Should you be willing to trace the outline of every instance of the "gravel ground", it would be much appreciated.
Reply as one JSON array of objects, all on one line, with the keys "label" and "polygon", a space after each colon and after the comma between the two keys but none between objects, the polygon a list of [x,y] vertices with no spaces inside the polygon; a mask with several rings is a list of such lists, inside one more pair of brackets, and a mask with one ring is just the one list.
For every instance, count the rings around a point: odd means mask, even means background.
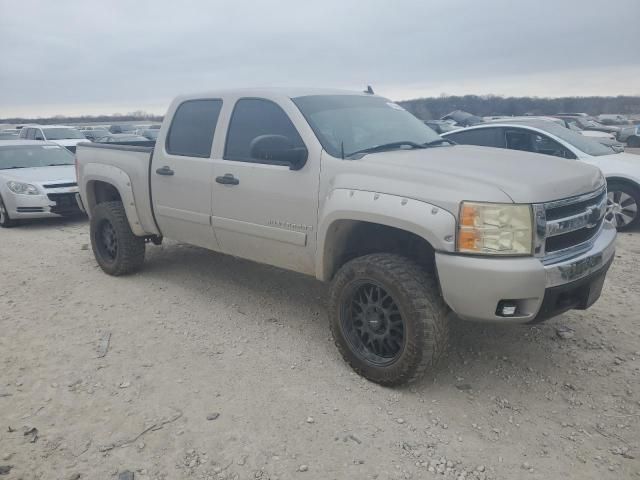
[{"label": "gravel ground", "polygon": [[588,311],[573,311],[538,326],[455,324],[451,353],[438,370],[410,388],[387,389],[355,376],[339,356],[330,339],[325,310],[326,286],[303,276],[171,242],[149,248],[144,271],[131,277],[113,278],[101,273],[90,252],[87,223],[81,220],[53,220],[0,231],[0,479],[115,479],[128,470],[138,479],[384,479],[451,478],[484,479],[640,479],[640,232],[619,235],[617,258],[609,274],[601,300]]}]

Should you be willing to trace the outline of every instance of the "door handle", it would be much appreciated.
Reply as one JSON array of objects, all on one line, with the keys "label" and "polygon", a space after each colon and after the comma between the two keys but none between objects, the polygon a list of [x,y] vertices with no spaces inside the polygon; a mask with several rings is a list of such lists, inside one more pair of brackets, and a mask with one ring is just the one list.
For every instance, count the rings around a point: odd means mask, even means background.
[{"label": "door handle", "polygon": [[174,171],[168,166],[164,166],[162,167],[157,169],[156,172],[159,175],[168,176],[172,176],[174,175]]},{"label": "door handle", "polygon": [[228,173],[223,176],[220,176],[216,177],[216,182],[221,184],[230,185],[238,185],[239,183],[239,179],[235,178],[233,174]]}]

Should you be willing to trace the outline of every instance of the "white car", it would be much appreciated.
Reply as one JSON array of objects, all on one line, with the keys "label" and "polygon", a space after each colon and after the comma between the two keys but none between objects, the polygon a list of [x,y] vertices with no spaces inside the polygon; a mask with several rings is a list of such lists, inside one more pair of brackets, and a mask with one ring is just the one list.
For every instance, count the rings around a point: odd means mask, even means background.
[{"label": "white car", "polygon": [[75,153],[76,146],[78,143],[90,141],[75,127],[60,125],[26,125],[20,130],[20,139],[46,141],[53,142],[66,148]]},{"label": "white car", "polygon": [[583,161],[599,167],[607,179],[608,195],[607,220],[611,222],[621,231],[638,226],[640,222],[640,156],[628,153],[615,153],[611,148],[552,122],[541,120],[531,120],[508,123],[508,121],[487,123],[443,134],[442,137],[453,140],[457,143],[527,151]]},{"label": "white car", "polygon": [[78,191],[74,164],[75,156],[65,148],[56,143],[26,140],[0,140],[0,227],[10,227],[15,225],[17,220],[21,219],[54,217],[76,215],[81,212],[74,197]]}]

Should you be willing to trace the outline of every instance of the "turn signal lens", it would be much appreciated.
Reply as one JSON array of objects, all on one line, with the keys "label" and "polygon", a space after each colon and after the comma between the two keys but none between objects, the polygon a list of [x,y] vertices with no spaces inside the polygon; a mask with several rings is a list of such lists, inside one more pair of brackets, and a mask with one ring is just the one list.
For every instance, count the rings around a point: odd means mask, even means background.
[{"label": "turn signal lens", "polygon": [[456,247],[457,251],[464,253],[495,255],[532,255],[533,233],[532,211],[530,205],[499,204],[472,202],[462,202],[460,208],[460,216]]}]

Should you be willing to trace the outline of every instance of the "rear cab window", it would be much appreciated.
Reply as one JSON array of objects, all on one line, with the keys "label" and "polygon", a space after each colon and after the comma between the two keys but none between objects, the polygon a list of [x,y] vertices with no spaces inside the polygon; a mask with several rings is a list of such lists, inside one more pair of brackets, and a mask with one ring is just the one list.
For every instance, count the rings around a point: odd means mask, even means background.
[{"label": "rear cab window", "polygon": [[174,114],[167,136],[165,146],[166,152],[171,155],[208,158],[211,154],[211,150],[215,131],[222,105],[222,99],[196,99],[186,101],[180,104]]}]

